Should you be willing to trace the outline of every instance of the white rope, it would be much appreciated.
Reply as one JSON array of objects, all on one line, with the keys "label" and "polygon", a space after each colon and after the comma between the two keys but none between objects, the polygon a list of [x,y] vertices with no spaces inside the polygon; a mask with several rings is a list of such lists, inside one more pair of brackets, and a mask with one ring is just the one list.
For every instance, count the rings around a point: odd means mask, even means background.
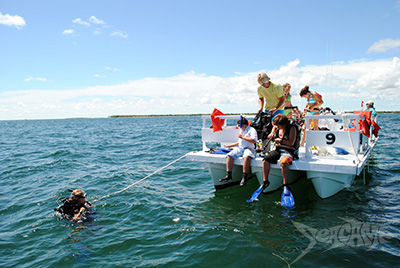
[{"label": "white rope", "polygon": [[110,196],[118,194],[127,190],[133,186],[147,179],[155,174],[156,174],[169,166],[180,160],[185,157],[185,156],[190,153],[186,153],[186,154],[173,161],[161,168],[143,178],[138,181],[137,181],[121,190],[118,191],[107,195],[99,198],[98,200],[99,200],[110,197]]}]

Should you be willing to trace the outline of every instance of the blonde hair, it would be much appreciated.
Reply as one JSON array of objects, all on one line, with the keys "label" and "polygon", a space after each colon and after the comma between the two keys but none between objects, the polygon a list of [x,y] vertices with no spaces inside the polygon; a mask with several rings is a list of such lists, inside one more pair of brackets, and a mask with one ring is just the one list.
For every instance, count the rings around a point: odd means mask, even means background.
[{"label": "blonde hair", "polygon": [[264,84],[262,83],[268,83],[266,82],[270,81],[270,79],[266,73],[260,73],[258,76],[257,80],[260,85]]},{"label": "blonde hair", "polygon": [[[284,91],[287,87],[291,87],[291,85],[289,83],[285,83],[285,85],[284,83],[282,87],[283,89]],[[287,95],[290,97],[291,97],[291,95],[289,91]]]}]

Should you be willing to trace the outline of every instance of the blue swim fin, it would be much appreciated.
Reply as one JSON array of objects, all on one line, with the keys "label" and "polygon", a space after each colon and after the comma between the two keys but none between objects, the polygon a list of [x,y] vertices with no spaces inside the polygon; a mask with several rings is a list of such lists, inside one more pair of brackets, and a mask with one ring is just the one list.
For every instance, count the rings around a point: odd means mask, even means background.
[{"label": "blue swim fin", "polygon": [[227,153],[228,153],[232,150],[225,148],[224,148],[220,147],[222,148],[217,148],[217,150]]},{"label": "blue swim fin", "polygon": [[264,189],[262,184],[252,195],[250,198],[250,199],[247,200],[247,202],[252,202],[258,199],[258,198],[263,191]]},{"label": "blue swim fin", "polygon": [[211,150],[210,148],[210,153],[213,154],[227,154],[232,150],[225,148],[212,148]]},{"label": "blue swim fin", "polygon": [[256,200],[258,200],[258,198],[264,190],[265,189],[269,186],[270,182],[268,181],[264,181],[266,182],[263,182],[261,186],[254,192],[250,198],[250,199],[247,200],[247,202],[252,202]]},{"label": "blue swim fin", "polygon": [[209,153],[214,154],[225,154],[226,156],[227,153],[223,151],[218,150],[214,150]]},{"label": "blue swim fin", "polygon": [[284,187],[282,194],[281,201],[281,206],[290,207],[294,207],[295,205],[294,199],[292,194],[288,188],[289,187],[285,186]]}]

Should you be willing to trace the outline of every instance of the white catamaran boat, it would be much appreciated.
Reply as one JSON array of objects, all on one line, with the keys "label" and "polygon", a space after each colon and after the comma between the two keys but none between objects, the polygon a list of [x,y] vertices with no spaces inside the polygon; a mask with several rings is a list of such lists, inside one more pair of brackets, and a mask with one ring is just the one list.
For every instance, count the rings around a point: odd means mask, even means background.
[{"label": "white catamaran boat", "polygon": [[[345,188],[350,187],[356,176],[360,175],[365,166],[378,139],[377,133],[373,133],[373,127],[366,130],[363,122],[370,117],[370,112],[363,111],[359,112],[331,115],[321,115],[307,116],[305,124],[307,127],[309,119],[319,119],[319,126],[324,125],[327,130],[306,130],[305,146],[299,147],[299,159],[295,160],[290,167],[289,181],[293,182],[304,175],[311,180],[318,196],[322,198],[330,197]],[[220,182],[218,180],[226,176],[226,155],[210,153],[211,147],[221,147],[225,144],[237,142],[239,130],[236,126],[236,121],[240,115],[218,116],[222,119],[226,119],[222,131],[213,132],[213,128],[206,127],[211,125],[210,116],[202,116],[203,123],[202,132],[202,151],[187,153],[186,160],[202,162],[210,173],[216,189],[224,188],[241,180],[243,157],[235,160],[232,174],[234,183]],[[283,183],[281,168],[279,164],[272,164],[269,177],[270,184],[263,192],[274,191],[282,187]],[[251,163],[251,173],[256,176],[261,185],[263,178],[262,164],[263,158],[259,155]],[[253,116],[246,116],[249,121]],[[379,128],[375,123],[375,129]]]}]

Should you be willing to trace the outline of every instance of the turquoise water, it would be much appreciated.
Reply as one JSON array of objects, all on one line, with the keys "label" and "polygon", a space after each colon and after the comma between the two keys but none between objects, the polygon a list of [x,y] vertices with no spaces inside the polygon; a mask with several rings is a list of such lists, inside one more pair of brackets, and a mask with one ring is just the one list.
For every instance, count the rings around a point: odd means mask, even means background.
[{"label": "turquoise water", "polygon": [[[357,178],[353,186],[326,200],[319,199],[309,181],[302,179],[292,187],[296,203],[295,211],[286,211],[280,205],[280,192],[262,195],[259,202],[249,203],[245,202],[259,184],[253,178],[244,189],[237,186],[215,192],[210,176],[201,163],[191,162],[182,159],[159,172],[156,171],[189,152],[201,149],[201,117],[171,117],[0,121],[0,254],[0,267],[286,267],[303,253],[313,240],[296,228],[295,223],[300,223],[315,230],[317,243],[290,267],[397,267],[400,262],[400,203],[399,190],[400,168],[397,159],[400,152],[398,144],[399,126],[400,114],[385,114],[380,116],[381,136],[373,153],[365,186],[362,177]],[[53,210],[59,197],[69,195],[68,188],[82,188],[87,192],[89,201],[93,203],[95,212],[86,222],[74,224],[57,219]],[[363,224],[372,230],[375,239],[368,243],[367,234],[359,233],[355,222],[350,229],[347,219]],[[136,182],[155,172],[154,175],[123,192],[103,198]],[[339,226],[344,231],[339,239],[332,230]],[[349,239],[344,243],[343,235]]]}]

